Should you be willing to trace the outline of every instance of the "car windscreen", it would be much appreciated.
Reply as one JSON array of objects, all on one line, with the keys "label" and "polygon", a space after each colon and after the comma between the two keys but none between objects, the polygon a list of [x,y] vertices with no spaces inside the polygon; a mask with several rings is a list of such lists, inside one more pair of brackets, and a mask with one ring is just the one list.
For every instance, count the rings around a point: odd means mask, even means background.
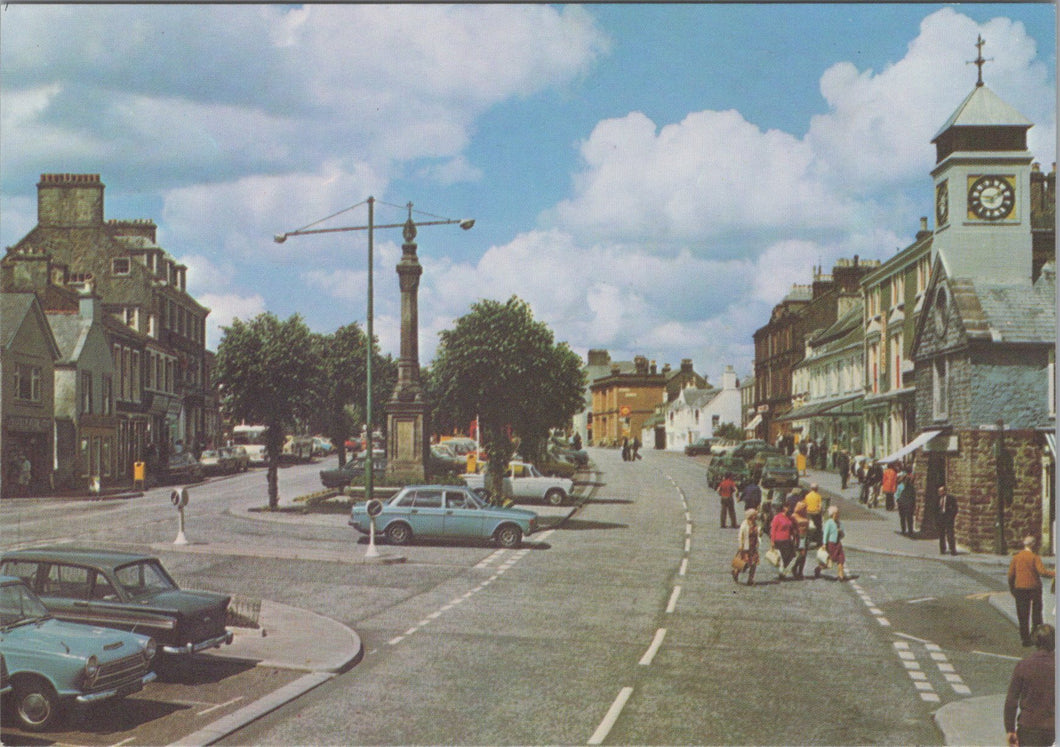
[{"label": "car windscreen", "polygon": [[771,457],[766,459],[765,465],[767,468],[778,469],[784,469],[791,468],[792,466],[789,458],[785,457]]},{"label": "car windscreen", "polygon": [[176,589],[178,588],[156,561],[149,560],[134,563],[119,567],[115,572],[116,580],[125,592],[134,599]]},{"label": "car windscreen", "polygon": [[0,586],[0,626],[5,628],[49,618],[49,614],[45,606],[27,587],[19,583],[11,583]]}]

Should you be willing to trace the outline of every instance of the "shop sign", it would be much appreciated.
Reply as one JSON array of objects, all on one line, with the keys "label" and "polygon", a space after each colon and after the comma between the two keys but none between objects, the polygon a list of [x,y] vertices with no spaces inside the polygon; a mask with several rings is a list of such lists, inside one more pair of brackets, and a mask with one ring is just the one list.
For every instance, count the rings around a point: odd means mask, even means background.
[{"label": "shop sign", "polygon": [[26,416],[19,416],[9,415],[4,420],[5,429],[13,431],[26,432],[35,432],[46,433],[51,431],[52,427],[52,420],[44,418],[37,418]]}]

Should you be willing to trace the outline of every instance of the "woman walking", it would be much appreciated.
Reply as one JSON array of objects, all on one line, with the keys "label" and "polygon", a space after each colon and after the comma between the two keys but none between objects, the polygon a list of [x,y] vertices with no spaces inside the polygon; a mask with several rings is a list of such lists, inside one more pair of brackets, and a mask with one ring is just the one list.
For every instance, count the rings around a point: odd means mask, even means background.
[{"label": "woman walking", "polygon": [[[754,578],[756,567],[759,561],[758,549],[759,533],[757,522],[756,510],[752,508],[745,511],[745,518],[739,528],[738,551],[733,566],[732,575],[734,582],[738,582],[739,573],[743,570],[748,570],[747,586],[754,585]],[[743,567],[738,569],[738,564],[737,560],[743,563]]]},{"label": "woman walking", "polygon": [[[831,506],[828,511],[828,516],[823,529],[823,540],[830,562],[836,564],[838,573],[838,580],[843,581],[847,578],[844,571],[845,557],[842,545],[842,540],[844,533],[840,525],[838,516],[839,510],[837,506]],[[819,562],[814,573],[815,578],[819,578],[822,570],[827,567]]]},{"label": "woman walking", "polygon": [[799,500],[795,506],[793,514],[794,527],[795,557],[792,569],[792,574],[795,579],[803,579],[809,543],[810,523],[806,502]]},{"label": "woman walking", "polygon": [[772,549],[779,551],[781,558],[779,569],[778,580],[784,580],[787,576],[790,565],[795,557],[794,540],[795,529],[792,517],[793,506],[789,503],[773,517],[770,530],[770,537]]}]

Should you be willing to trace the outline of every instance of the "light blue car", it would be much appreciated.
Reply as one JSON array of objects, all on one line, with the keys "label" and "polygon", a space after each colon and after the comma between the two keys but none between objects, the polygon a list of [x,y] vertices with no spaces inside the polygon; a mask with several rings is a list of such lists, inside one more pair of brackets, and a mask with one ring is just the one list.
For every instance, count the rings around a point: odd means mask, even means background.
[{"label": "light blue car", "polygon": [[70,704],[90,704],[114,698],[120,698],[139,691],[156,676],[149,668],[157,646],[150,637],[123,631],[60,621],[53,618],[38,597],[18,578],[0,575],[0,655],[7,669],[12,692],[4,697],[5,705],[22,730],[33,732],[47,731],[58,725]]},{"label": "light blue car", "polygon": [[391,544],[405,545],[414,537],[480,539],[493,540],[503,547],[510,548],[520,546],[523,537],[536,531],[537,514],[528,510],[491,505],[470,489],[464,487],[443,485],[407,486],[386,502],[373,501],[356,503],[352,506],[349,524],[366,535],[370,531],[369,508],[372,503],[378,512],[375,518],[377,532],[382,533]]}]

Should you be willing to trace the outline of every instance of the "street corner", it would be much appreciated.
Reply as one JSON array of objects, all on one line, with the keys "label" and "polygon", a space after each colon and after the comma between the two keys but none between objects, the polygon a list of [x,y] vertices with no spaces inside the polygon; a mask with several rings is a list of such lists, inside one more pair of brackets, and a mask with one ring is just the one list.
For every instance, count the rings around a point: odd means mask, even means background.
[{"label": "street corner", "polygon": [[1007,744],[1007,738],[1002,720],[1002,714],[1005,697],[1004,693],[962,699],[946,704],[933,713],[933,720],[943,735],[944,745],[959,745],[968,747]]},{"label": "street corner", "polygon": [[363,643],[356,631],[338,621],[308,610],[268,600],[262,600],[257,628],[233,628],[233,642],[229,645],[203,652],[210,656],[254,662],[257,666],[335,674],[345,671],[360,662],[364,655]]}]

